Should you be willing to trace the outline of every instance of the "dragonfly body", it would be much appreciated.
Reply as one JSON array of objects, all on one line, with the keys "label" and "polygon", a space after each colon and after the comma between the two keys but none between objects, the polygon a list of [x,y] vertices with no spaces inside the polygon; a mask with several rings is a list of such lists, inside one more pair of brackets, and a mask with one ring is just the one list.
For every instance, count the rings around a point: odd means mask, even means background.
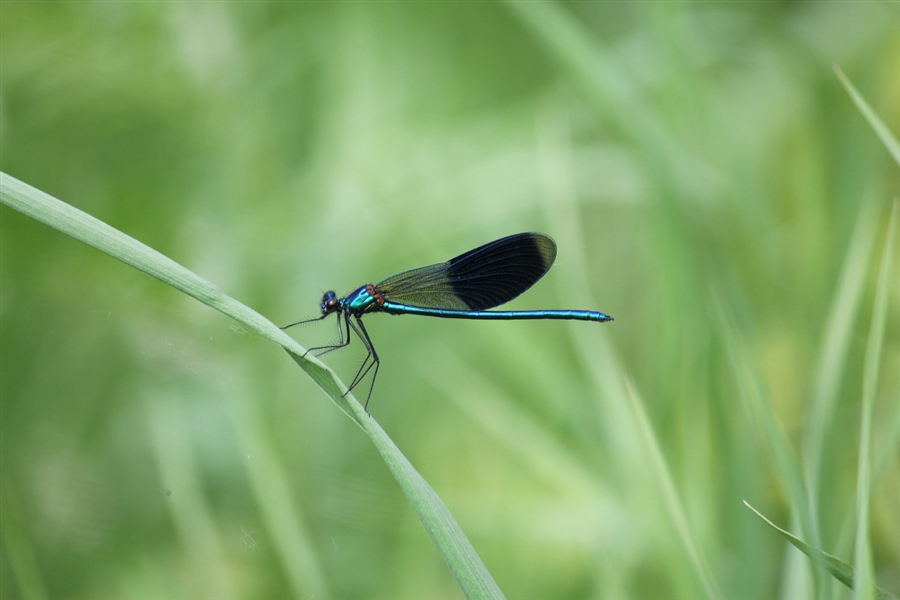
[{"label": "dragonfly body", "polygon": [[[597,311],[579,310],[542,310],[520,311],[470,311],[434,308],[427,308],[397,303],[385,300],[374,284],[366,284],[344,298],[337,299],[339,308],[328,312],[344,311],[356,317],[371,312],[383,312],[394,315],[413,315],[476,320],[515,320],[520,319],[543,320],[547,319],[597,321],[602,322],[612,320],[609,316]],[[333,296],[334,292],[328,292],[323,305]]]},{"label": "dragonfly body", "polygon": [[584,310],[543,310],[521,311],[464,311],[441,309],[432,309],[385,302],[381,308],[385,312],[392,314],[410,314],[448,318],[483,320],[543,320],[547,319],[568,320],[578,320],[603,322],[613,320],[609,316],[599,312]]},{"label": "dragonfly body", "polygon": [[338,315],[339,342],[335,345],[309,348],[319,356],[349,344],[351,328],[366,347],[368,355],[348,388],[347,394],[374,368],[366,404],[370,398],[380,361],[363,324],[362,315],[381,311],[393,315],[407,314],[445,318],[488,320],[553,319],[603,322],[614,320],[609,315],[595,311],[566,309],[560,310],[494,311],[486,310],[510,301],[528,289],[547,272],[555,259],[557,247],[550,237],[539,233],[520,233],[488,243],[445,262],[399,273],[376,284],[367,284],[341,299],[332,290],[325,293],[320,306],[322,313],[320,317],[287,325],[285,329],[301,323],[320,320],[334,313]]}]

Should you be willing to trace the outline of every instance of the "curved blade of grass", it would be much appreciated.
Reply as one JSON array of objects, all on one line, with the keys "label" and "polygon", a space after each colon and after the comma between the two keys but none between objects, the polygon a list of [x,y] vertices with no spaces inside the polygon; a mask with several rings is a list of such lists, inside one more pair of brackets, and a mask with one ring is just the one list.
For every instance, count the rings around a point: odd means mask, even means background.
[{"label": "curved blade of grass", "polygon": [[[900,166],[900,144],[890,131],[878,117],[865,100],[838,66],[834,65],[833,67],[837,76],[860,111],[869,123],[896,162]],[[889,450],[881,455],[879,462],[875,469],[876,473],[880,473],[884,471],[888,462],[893,458],[892,450],[900,433],[900,411],[895,411],[892,425],[888,429],[888,435],[884,446]],[[892,240],[896,228],[897,202],[894,202],[889,228],[889,239]],[[886,254],[883,260],[887,260],[891,256]],[[879,278],[879,291],[883,281]],[[867,232],[871,237],[875,237],[871,232]],[[887,253],[890,246],[886,246]],[[868,229],[874,229],[873,225]]]},{"label": "curved blade of grass", "polygon": [[179,501],[165,504],[173,526],[174,535],[184,550],[184,568],[189,571],[196,572],[204,592],[214,599],[229,600],[238,598],[234,572],[226,558],[226,544],[217,526],[210,500],[203,490],[200,461],[191,444],[191,433],[185,421],[184,408],[171,394],[160,393],[145,398],[144,402],[151,444],[160,478],[168,488],[177,490]]},{"label": "curved blade of grass", "polygon": [[799,465],[787,436],[778,420],[769,397],[764,388],[758,370],[749,358],[746,343],[739,334],[733,319],[723,303],[716,297],[714,303],[719,323],[719,327],[735,379],[744,401],[762,435],[771,454],[780,480],[790,494],[792,510],[796,511],[802,530],[815,535],[817,531],[808,509],[807,492]]},{"label": "curved blade of grass", "polygon": [[698,578],[709,598],[722,598],[723,595],[712,574],[704,555],[700,551],[696,542],[685,511],[655,431],[645,410],[643,402],[633,382],[629,378],[626,382],[627,392],[636,423],[643,437],[651,465],[655,473],[664,504]]},{"label": "curved blade of grass", "polygon": [[214,285],[167,257],[101,221],[5,173],[0,173],[0,202],[61,232],[87,244],[193,297],[282,346],[306,373],[313,379],[332,401],[365,431],[397,481],[467,598],[503,598],[503,594],[492,578],[478,555],[438,496],[352,395],[343,396],[346,387],[331,370],[313,357],[304,357],[305,349],[265,317],[225,294]]},{"label": "curved blade of grass", "polygon": [[[225,294],[214,285],[164,255],[105,223],[5,173],[0,172],[0,202],[55,229],[103,252],[161,281],[240,322],[261,335],[274,341],[301,358],[306,350],[262,315]],[[311,356],[298,361],[304,369],[333,399],[342,393],[335,375]],[[347,403],[335,401],[351,418],[355,418]]]},{"label": "curved blade of grass", "polygon": [[273,446],[263,427],[258,404],[242,401],[248,396],[236,382],[228,381],[223,387],[229,391],[219,396],[228,398],[227,404],[231,414],[234,430],[241,446],[253,460],[244,461],[247,479],[272,544],[277,550],[277,556],[281,563],[285,578],[290,584],[292,597],[326,599],[335,597],[329,587],[327,577],[308,526],[301,512],[295,509],[296,501],[288,475],[289,470]]},{"label": "curved blade of grass", "polygon": [[[811,512],[812,505],[802,472],[787,435],[778,419],[770,397],[765,390],[758,366],[750,358],[747,344],[739,333],[733,317],[721,300],[714,296],[713,302],[718,319],[720,333],[740,395],[754,424],[771,456],[779,481],[787,489],[793,518],[797,520],[801,531],[816,544],[819,538],[818,525]],[[813,574],[817,588],[821,589],[826,577],[814,562]],[[797,585],[804,590],[792,589],[791,594],[803,593],[809,594],[806,583]],[[800,575],[791,569],[791,578]],[[793,560],[789,554],[786,560]]]},{"label": "curved blade of grass", "polygon": [[856,590],[858,599],[865,600],[871,598],[871,590],[873,586],[873,569],[871,551],[869,540],[869,510],[871,490],[870,481],[871,471],[872,417],[885,329],[894,240],[897,222],[898,204],[895,200],[891,213],[887,239],[885,243],[878,280],[873,316],[864,361],[861,405],[860,444],[858,463],[856,536],[855,545],[855,565],[859,578]]},{"label": "curved blade of grass", "polygon": [[616,72],[604,55],[605,51],[598,38],[590,33],[578,19],[557,2],[526,2],[507,0],[505,5],[547,51],[566,71],[574,83],[582,88],[608,123],[641,147],[648,160],[647,165],[666,180],[677,181],[677,173],[684,170],[679,157],[683,156],[683,150],[675,146],[671,136],[660,121],[657,113],[647,108],[639,93],[628,82],[632,79],[626,74]]},{"label": "curved blade of grass", "polygon": [[[849,588],[854,589],[855,574],[853,567],[839,559],[807,544],[785,530],[778,527],[744,500],[745,505],[761,519],[785,538],[793,545],[829,572],[838,580]],[[897,597],[880,588],[873,587],[872,591],[876,600],[898,600]]]},{"label": "curved blade of grass", "polygon": [[[349,406],[358,413],[354,418],[370,438],[392,474],[400,485],[402,490],[460,586],[467,598],[505,598],[473,547],[437,494],[398,449],[376,421],[368,415],[354,397]],[[304,358],[293,352],[289,353],[298,363]]]},{"label": "curved blade of grass", "polygon": [[890,131],[855,88],[840,68],[836,64],[833,67],[837,76],[860,111],[869,123],[897,164],[900,165],[900,144]]},{"label": "curved blade of grass", "polygon": [[809,423],[803,449],[812,514],[817,515],[818,493],[821,475],[821,463],[828,429],[832,426],[842,377],[844,372],[851,341],[851,335],[858,312],[878,223],[878,209],[874,201],[867,201],[862,205],[841,271],[837,286],[825,324],[822,343],[816,362]]}]

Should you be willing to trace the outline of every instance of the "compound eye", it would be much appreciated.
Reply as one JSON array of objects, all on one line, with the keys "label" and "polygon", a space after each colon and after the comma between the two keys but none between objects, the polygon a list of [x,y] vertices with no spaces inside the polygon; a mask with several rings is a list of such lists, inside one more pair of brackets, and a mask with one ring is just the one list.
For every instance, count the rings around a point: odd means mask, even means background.
[{"label": "compound eye", "polygon": [[329,291],[324,294],[321,306],[322,313],[326,315],[339,309],[339,301],[333,291]]}]

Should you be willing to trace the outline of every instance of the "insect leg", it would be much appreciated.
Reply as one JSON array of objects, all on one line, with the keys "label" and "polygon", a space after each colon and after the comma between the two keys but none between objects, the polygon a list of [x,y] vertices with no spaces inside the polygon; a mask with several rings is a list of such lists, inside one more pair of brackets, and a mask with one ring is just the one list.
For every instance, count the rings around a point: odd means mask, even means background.
[{"label": "insect leg", "polygon": [[[346,346],[350,344],[349,325],[349,315],[345,315],[347,324],[342,326],[341,317],[340,312],[337,317],[339,340],[336,345],[328,345],[308,348],[306,353],[313,352],[316,357],[319,357],[332,351]],[[344,326],[348,329],[345,337],[344,331]],[[320,350],[322,352],[314,352]]]},{"label": "insect leg", "polygon": [[358,335],[366,348],[368,354],[356,375],[350,385],[347,393],[359,384],[374,366],[374,371],[364,407],[367,408],[374,386],[375,381],[380,364],[380,360],[363,323],[362,318],[355,314],[356,324],[355,324],[347,318],[347,322]]}]

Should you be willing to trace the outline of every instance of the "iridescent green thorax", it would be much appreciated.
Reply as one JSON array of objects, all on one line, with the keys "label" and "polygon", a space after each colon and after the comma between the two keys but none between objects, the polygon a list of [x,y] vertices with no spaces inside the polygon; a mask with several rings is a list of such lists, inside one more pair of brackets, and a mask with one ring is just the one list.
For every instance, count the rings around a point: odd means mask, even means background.
[{"label": "iridescent green thorax", "polygon": [[362,286],[342,300],[342,309],[347,311],[352,314],[359,315],[378,310],[380,305],[378,301],[380,295],[372,284]]}]

